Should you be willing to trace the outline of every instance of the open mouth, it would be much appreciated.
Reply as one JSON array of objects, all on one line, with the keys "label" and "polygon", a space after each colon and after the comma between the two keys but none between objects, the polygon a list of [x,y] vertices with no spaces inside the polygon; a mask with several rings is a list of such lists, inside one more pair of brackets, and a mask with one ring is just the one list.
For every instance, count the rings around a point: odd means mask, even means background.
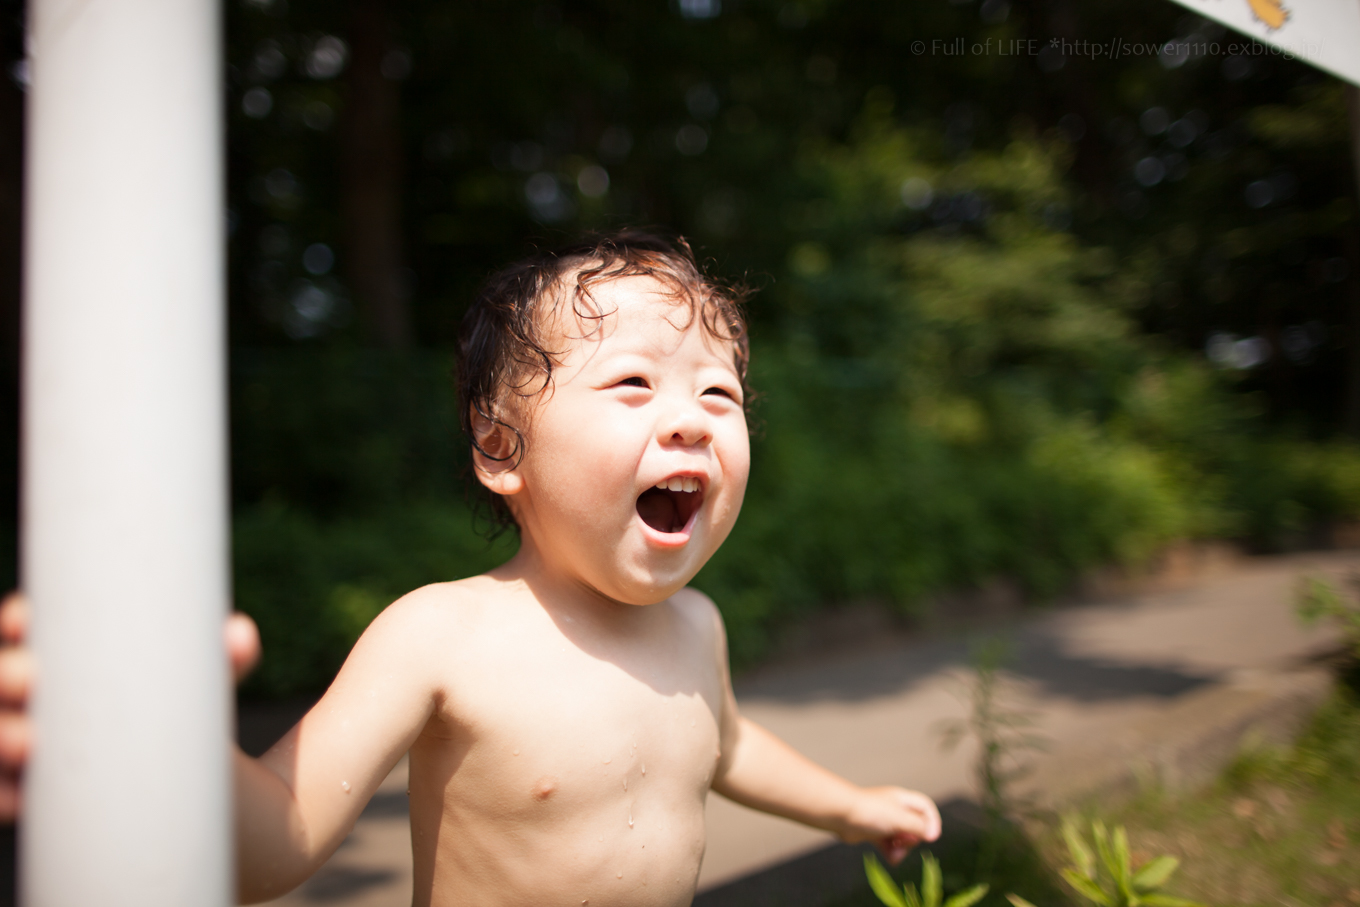
[{"label": "open mouth", "polygon": [[685,477],[674,477],[654,487],[650,488],[639,496],[636,507],[638,514],[647,525],[661,533],[677,533],[682,532],[702,503],[703,493],[702,487],[697,479]]}]

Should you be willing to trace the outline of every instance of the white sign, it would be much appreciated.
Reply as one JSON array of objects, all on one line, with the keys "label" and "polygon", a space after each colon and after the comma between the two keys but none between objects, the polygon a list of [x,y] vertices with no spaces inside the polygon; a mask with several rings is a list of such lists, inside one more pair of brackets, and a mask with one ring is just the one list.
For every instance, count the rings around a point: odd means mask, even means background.
[{"label": "white sign", "polygon": [[1274,48],[1281,54],[1296,58],[1360,86],[1360,0],[1174,0],[1179,4]]}]

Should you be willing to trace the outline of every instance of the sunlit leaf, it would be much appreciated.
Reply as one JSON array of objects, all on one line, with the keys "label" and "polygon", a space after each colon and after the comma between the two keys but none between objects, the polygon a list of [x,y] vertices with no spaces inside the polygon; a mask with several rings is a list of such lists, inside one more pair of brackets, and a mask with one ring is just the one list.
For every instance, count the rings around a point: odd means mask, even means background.
[{"label": "sunlit leaf", "polygon": [[955,894],[945,901],[943,907],[970,907],[986,895],[989,889],[987,884],[979,884]]},{"label": "sunlit leaf", "polygon": [[865,854],[864,859],[865,872],[872,890],[882,903],[890,907],[910,907],[902,891],[876,857]]},{"label": "sunlit leaf", "polygon": [[1091,850],[1087,847],[1082,834],[1071,817],[1063,819],[1062,832],[1073,862],[1081,873],[1088,879],[1095,879],[1095,861]]},{"label": "sunlit leaf", "polygon": [[922,856],[922,869],[921,896],[923,907],[940,907],[942,895],[942,880],[939,864],[932,854],[927,853]]},{"label": "sunlit leaf", "polygon": [[1117,860],[1112,848],[1107,828],[1104,823],[1095,819],[1092,823],[1092,835],[1101,866],[1109,878],[1118,878]]},{"label": "sunlit leaf", "polygon": [[1132,880],[1134,887],[1142,891],[1149,891],[1163,885],[1179,866],[1179,860],[1173,856],[1165,855],[1156,858],[1145,865],[1135,874]]},{"label": "sunlit leaf", "polygon": [[1084,898],[1104,907],[1114,907],[1114,902],[1094,881],[1068,868],[1063,868],[1061,873],[1065,881]]},{"label": "sunlit leaf", "polygon": [[1009,892],[1006,896],[1007,900],[1015,907],[1036,907],[1031,902],[1019,896]]},{"label": "sunlit leaf", "polygon": [[1114,862],[1112,875],[1120,893],[1127,899],[1132,901],[1134,894],[1131,878],[1131,862],[1126,829],[1123,825],[1115,827],[1113,831],[1111,849]]}]

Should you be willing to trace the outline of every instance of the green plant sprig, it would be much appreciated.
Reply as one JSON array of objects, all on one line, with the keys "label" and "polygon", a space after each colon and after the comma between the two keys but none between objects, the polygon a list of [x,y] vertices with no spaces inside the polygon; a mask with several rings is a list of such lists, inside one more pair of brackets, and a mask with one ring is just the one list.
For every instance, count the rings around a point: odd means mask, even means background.
[{"label": "green plant sprig", "polygon": [[[1072,864],[1060,870],[1062,877],[1083,898],[1102,907],[1204,907],[1196,902],[1164,894],[1158,891],[1177,870],[1180,861],[1168,855],[1157,857],[1133,871],[1126,830],[1122,825],[1110,830],[1099,819],[1091,822],[1091,836],[1094,847],[1090,846],[1073,819],[1068,818],[1063,821],[1062,831]],[[1022,897],[1008,895],[1014,907],[1032,907]]]},{"label": "green plant sprig", "polygon": [[990,888],[985,884],[979,884],[951,896],[942,903],[943,893],[942,876],[938,862],[929,852],[922,855],[922,879],[919,893],[914,883],[906,882],[900,889],[887,870],[875,856],[866,854],[864,858],[865,871],[871,888],[880,901],[887,907],[970,907],[982,898]]}]

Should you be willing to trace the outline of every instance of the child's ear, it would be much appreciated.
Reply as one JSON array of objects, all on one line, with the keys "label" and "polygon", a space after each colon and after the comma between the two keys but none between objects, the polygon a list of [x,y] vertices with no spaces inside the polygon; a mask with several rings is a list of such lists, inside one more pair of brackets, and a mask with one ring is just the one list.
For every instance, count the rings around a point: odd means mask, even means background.
[{"label": "child's ear", "polygon": [[517,494],[524,486],[523,478],[517,468],[522,455],[520,435],[503,423],[491,419],[475,410],[472,415],[472,430],[476,440],[472,452],[475,471],[480,482],[494,493],[506,496]]}]

